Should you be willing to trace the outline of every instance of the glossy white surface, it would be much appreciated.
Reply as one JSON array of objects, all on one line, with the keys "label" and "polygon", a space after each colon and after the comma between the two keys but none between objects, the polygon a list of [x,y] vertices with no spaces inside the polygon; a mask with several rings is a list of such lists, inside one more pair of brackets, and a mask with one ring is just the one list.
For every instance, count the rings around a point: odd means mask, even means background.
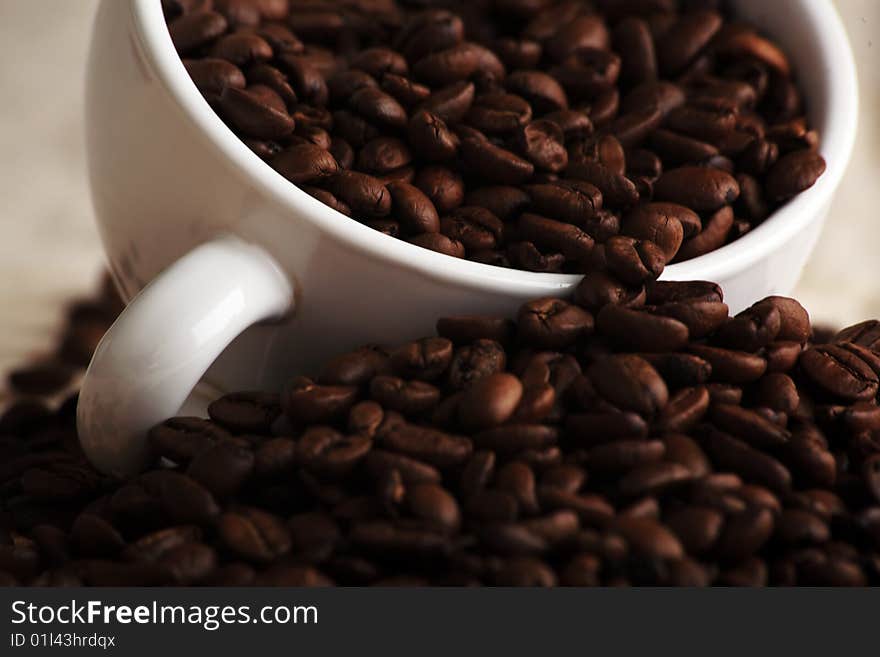
[{"label": "glossy white surface", "polygon": [[100,343],[82,385],[78,414],[81,443],[86,454],[99,469],[120,476],[129,475],[139,470],[147,453],[143,435],[158,419],[174,415],[213,361],[240,332],[258,321],[279,317],[290,310],[293,297],[287,277],[261,248],[246,244],[233,237],[223,237],[200,246],[179,260],[147,286],[129,305]]},{"label": "glossy white surface", "polygon": [[[334,352],[368,342],[394,342],[430,332],[437,317],[444,314],[512,311],[525,299],[564,292],[577,278],[507,270],[453,259],[390,238],[336,213],[294,187],[259,159],[226,128],[196,91],[171,45],[158,0],[104,0],[96,20],[87,87],[87,139],[94,205],[113,272],[125,295],[132,296],[177,258],[219,234],[231,233],[265,248],[290,277],[297,299],[295,313],[283,324],[246,331],[214,364],[206,379],[221,389],[275,386],[294,372],[307,370]],[[664,279],[712,279],[722,284],[733,312],[770,293],[790,293],[817,238],[831,199],[845,168],[855,136],[857,96],[854,67],[844,31],[831,3],[826,0],[740,1],[733,4],[784,44],[800,72],[814,123],[821,132],[828,170],[818,183],[746,237],[707,256],[667,268]]]}]

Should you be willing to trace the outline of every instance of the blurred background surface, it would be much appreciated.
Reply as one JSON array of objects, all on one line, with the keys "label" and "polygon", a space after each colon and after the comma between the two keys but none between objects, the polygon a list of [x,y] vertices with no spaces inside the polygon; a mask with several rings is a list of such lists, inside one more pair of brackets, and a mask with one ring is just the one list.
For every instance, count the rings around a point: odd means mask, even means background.
[{"label": "blurred background surface", "polygon": [[[51,346],[54,333],[60,329],[65,303],[97,286],[104,259],[92,215],[85,164],[83,129],[83,81],[91,24],[98,0],[0,0],[0,166],[0,373]],[[880,137],[880,124],[875,117],[880,105],[880,66],[876,66],[880,39],[880,0],[838,0],[837,5],[849,32],[859,69],[861,92],[861,120],[855,152],[822,238],[795,294],[819,322],[841,327],[862,319],[880,317]]]}]

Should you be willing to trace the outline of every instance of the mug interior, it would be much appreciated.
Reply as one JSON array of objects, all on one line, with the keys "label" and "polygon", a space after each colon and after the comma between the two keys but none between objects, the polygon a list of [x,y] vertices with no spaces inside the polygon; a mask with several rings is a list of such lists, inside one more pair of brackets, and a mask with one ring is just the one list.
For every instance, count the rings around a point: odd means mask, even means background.
[{"label": "mug interior", "polygon": [[[843,174],[855,139],[857,112],[857,90],[854,61],[845,30],[831,0],[735,0],[732,4],[737,14],[759,26],[782,45],[792,61],[806,100],[810,122],[821,133],[820,151],[827,161],[827,170],[812,188],[796,197],[743,237],[712,252],[666,268],[663,279],[721,279],[746,268],[781,247],[806,226],[820,218]],[[492,266],[437,253],[385,235],[339,213],[297,188],[251,151],[220,119],[194,86],[173,45],[165,23],[160,0],[129,0],[136,36],[155,73],[201,136],[255,187],[351,248],[414,270],[426,276],[469,288],[478,288],[491,292],[520,294],[531,289],[545,295],[548,289],[564,290],[579,279],[578,275],[547,274]]]}]

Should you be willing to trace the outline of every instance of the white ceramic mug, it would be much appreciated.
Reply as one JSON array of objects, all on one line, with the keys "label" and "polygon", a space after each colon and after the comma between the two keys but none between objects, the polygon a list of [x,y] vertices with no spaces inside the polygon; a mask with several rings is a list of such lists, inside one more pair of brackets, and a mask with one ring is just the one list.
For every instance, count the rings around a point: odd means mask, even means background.
[{"label": "white ceramic mug", "polygon": [[[531,273],[458,260],[388,237],[336,212],[296,188],[257,157],[221,122],[193,85],[173,47],[163,17],[160,0],[103,0],[96,19],[87,82],[87,139],[94,206],[114,279],[130,304],[99,345],[79,395],[78,423],[83,447],[98,469],[121,475],[137,471],[145,457],[144,433],[151,426],[176,413],[202,377],[220,391],[275,388],[294,373],[307,372],[332,354],[367,343],[393,343],[432,333],[438,316],[468,313],[512,313],[525,299],[562,294],[578,280],[575,276]],[[818,183],[743,238],[712,253],[666,269],[663,279],[704,279],[720,282],[733,312],[768,294],[791,292],[817,238],[850,154],[856,130],[857,92],[854,64],[842,24],[830,0],[737,0],[736,9],[776,38],[789,53],[808,101],[812,124],[820,130],[827,171]]]}]

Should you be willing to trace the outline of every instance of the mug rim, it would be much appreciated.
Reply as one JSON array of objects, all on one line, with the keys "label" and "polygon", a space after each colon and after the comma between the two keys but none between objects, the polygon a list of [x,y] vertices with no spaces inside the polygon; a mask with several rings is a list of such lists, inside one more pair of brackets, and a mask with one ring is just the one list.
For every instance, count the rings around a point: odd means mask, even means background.
[{"label": "mug rim", "polygon": [[[227,126],[199,92],[172,43],[159,0],[129,0],[135,38],[155,77],[202,138],[256,188],[350,249],[448,283],[503,293],[545,293],[551,289],[563,290],[580,280],[581,274],[548,274],[490,265],[445,255],[381,233],[327,206],[300,189],[262,160]],[[735,270],[746,269],[782,246],[820,216],[840,182],[849,161],[856,137],[858,101],[855,61],[844,25],[832,0],[792,0],[797,9],[808,18],[808,36],[822,60],[819,69],[823,97],[808,99],[812,105],[824,105],[824,121],[818,127],[821,137],[819,149],[828,166],[815,185],[776,210],[758,226],[736,240],[706,254],[665,267],[662,279],[681,280],[722,280]]]}]

